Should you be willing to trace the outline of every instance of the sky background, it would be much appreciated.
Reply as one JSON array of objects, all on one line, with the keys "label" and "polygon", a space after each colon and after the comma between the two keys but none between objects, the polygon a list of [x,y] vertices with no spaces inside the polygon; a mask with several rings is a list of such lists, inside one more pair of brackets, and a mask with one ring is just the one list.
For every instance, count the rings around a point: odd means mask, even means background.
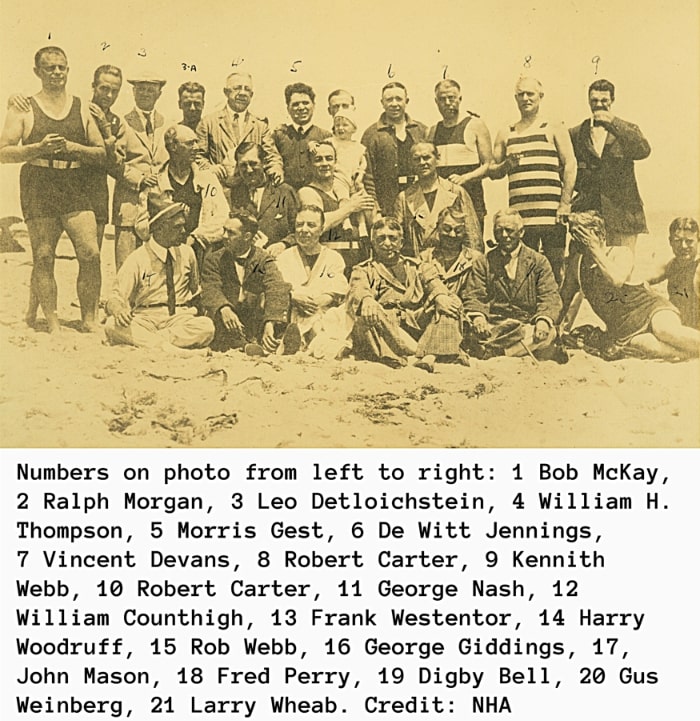
[{"label": "sky background", "polygon": [[[699,206],[699,5],[696,0],[672,0],[663,4],[644,0],[633,4],[619,0],[520,1],[404,3],[357,1],[335,5],[314,0],[295,2],[161,2],[100,3],[77,0],[51,4],[34,0],[4,0],[0,48],[0,103],[13,92],[34,93],[40,88],[32,70],[34,52],[43,45],[56,44],[66,49],[70,64],[69,91],[88,99],[93,69],[100,64],[113,63],[129,74],[147,66],[169,79],[157,108],[168,118],[177,119],[177,86],[186,80],[197,80],[207,87],[205,113],[220,107],[224,100],[221,89],[234,63],[254,76],[255,95],[251,109],[275,125],[286,120],[283,87],[293,81],[310,83],[317,92],[315,123],[327,127],[326,95],[339,86],[355,93],[360,132],[379,117],[380,87],[391,79],[403,81],[409,89],[409,113],[429,125],[439,119],[431,88],[445,74],[461,83],[465,107],[481,115],[494,138],[498,128],[518,118],[512,87],[520,74],[536,75],[545,87],[542,115],[572,127],[589,114],[585,90],[594,79],[604,77],[616,83],[615,114],[639,125],[652,147],[651,157],[636,164],[640,188],[652,226],[657,216],[667,224],[674,215],[697,215]],[[18,213],[17,166],[0,168],[0,214]],[[491,212],[507,203],[506,182],[486,182],[487,203]],[[130,86],[125,83],[114,110],[121,115],[134,105]]]}]

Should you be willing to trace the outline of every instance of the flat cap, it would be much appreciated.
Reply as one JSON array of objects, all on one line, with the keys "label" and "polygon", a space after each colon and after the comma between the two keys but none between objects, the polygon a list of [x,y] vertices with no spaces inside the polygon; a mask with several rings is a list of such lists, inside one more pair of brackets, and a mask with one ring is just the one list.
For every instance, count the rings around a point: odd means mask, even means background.
[{"label": "flat cap", "polygon": [[161,85],[165,85],[167,81],[162,76],[162,74],[149,69],[145,69],[131,74],[131,76],[127,78],[127,82],[131,84],[146,83],[152,83]]}]

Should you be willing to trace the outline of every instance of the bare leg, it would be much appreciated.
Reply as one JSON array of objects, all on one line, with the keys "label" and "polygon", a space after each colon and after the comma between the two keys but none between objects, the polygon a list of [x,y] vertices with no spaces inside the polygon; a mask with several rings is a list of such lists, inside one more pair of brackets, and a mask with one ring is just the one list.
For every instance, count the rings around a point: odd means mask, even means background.
[{"label": "bare leg", "polygon": [[630,340],[629,345],[641,351],[650,358],[655,358],[667,360],[672,360],[678,358],[681,354],[677,348],[659,341],[657,337],[651,333],[645,333],[634,337]]},{"label": "bare leg", "polygon": [[675,312],[668,310],[664,310],[656,313],[651,320],[651,330],[655,337],[662,343],[672,346],[676,349],[677,354],[685,358],[700,356],[700,331],[681,324],[679,316]]},{"label": "bare leg", "polygon": [[97,231],[94,213],[90,211],[80,211],[62,217],[63,226],[72,240],[79,266],[79,271],[77,281],[77,292],[81,310],[82,323],[85,330],[96,330],[97,325],[96,316],[100,295],[101,281],[100,256],[97,241]]},{"label": "bare leg", "polygon": [[133,227],[119,227],[115,228],[115,268],[117,272],[130,253],[134,251],[137,247],[136,238]]},{"label": "bare leg", "polygon": [[41,307],[47,320],[49,333],[57,331],[60,327],[57,316],[57,288],[54,274],[55,252],[57,244],[63,229],[60,218],[37,218],[26,222],[32,248],[33,264],[30,285],[30,305],[26,316],[28,321],[36,319],[36,306],[37,302]]},{"label": "bare leg", "polygon": [[37,314],[39,307],[39,299],[30,281],[30,286],[28,306],[25,316],[25,321],[28,326],[35,327],[37,318]]},{"label": "bare leg", "polygon": [[98,249],[101,251],[104,234],[106,224],[101,222],[97,222],[96,226],[97,234],[97,241]]}]

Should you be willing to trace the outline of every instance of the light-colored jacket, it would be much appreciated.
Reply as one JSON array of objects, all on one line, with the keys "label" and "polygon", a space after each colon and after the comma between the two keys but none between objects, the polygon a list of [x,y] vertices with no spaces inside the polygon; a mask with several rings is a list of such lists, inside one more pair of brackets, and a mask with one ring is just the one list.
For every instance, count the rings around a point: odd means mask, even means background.
[{"label": "light-colored jacket", "polygon": [[456,204],[464,215],[469,246],[483,252],[483,238],[475,211],[471,199],[464,189],[445,179],[438,178],[436,196],[431,210],[428,205],[421,186],[416,182],[398,195],[393,215],[403,227],[404,241],[403,253],[416,257],[426,248],[434,245],[437,232],[437,220],[441,210]]},{"label": "light-colored jacket", "polygon": [[262,146],[264,153],[264,167],[268,173],[274,170],[283,176],[283,162],[275,144],[267,121],[246,111],[242,129],[235,126],[226,107],[203,117],[197,128],[198,161],[203,168],[220,164],[226,168],[226,184],[230,184],[234,174],[236,162],[234,156],[235,149],[243,142],[252,142]]},{"label": "light-colored jacket", "polygon": [[116,180],[113,204],[113,222],[115,226],[133,227],[139,212],[140,202],[140,194],[139,187],[144,178],[160,171],[169,158],[164,142],[164,132],[169,126],[162,115],[155,110],[153,114],[154,124],[154,133],[152,139],[147,135],[142,118],[135,109],[124,116],[125,132],[118,151],[124,155],[124,165],[123,174]]}]

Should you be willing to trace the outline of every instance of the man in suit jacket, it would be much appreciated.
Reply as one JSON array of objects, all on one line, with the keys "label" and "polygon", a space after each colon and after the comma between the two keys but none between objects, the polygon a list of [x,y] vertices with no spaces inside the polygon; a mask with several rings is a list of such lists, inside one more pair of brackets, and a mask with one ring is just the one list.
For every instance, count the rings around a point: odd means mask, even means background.
[{"label": "man in suit jacket", "polygon": [[555,322],[561,311],[562,303],[551,267],[546,257],[523,244],[524,224],[521,216],[516,210],[510,209],[494,214],[494,235],[498,245],[486,255],[475,259],[471,273],[461,294],[467,316],[477,337],[482,341],[491,338],[494,325],[513,320],[526,325],[514,335],[512,344],[505,344],[505,354],[515,356],[542,353],[549,347],[556,337]]},{"label": "man in suit jacket", "polygon": [[159,172],[169,157],[164,143],[165,119],[154,108],[166,82],[159,74],[143,73],[126,80],[133,86],[135,108],[124,116],[126,130],[121,150],[125,158],[123,175],[116,180],[113,204],[113,223],[115,227],[115,253],[116,269],[120,268],[126,258],[141,243],[134,231],[134,225],[140,210],[140,193],[156,186]]},{"label": "man in suit jacket", "polygon": [[294,83],[285,87],[285,100],[291,124],[283,124],[276,128],[273,135],[276,146],[284,161],[284,180],[296,190],[309,183],[312,178],[311,162],[308,151],[310,142],[320,142],[329,137],[332,133],[313,124],[312,120],[315,107],[315,92],[309,85],[302,83]]},{"label": "man in suit jacket", "polygon": [[400,252],[403,240],[400,225],[393,216],[376,220],[371,230],[372,258],[353,267],[346,304],[349,316],[354,322],[352,333],[352,348],[357,359],[378,361],[395,369],[406,365],[408,357],[417,354],[418,340],[431,319],[425,309],[434,302],[436,311],[454,314],[448,296],[448,291],[432,265],[426,267],[427,273],[419,272],[419,259],[403,256]]},{"label": "man in suit jacket", "polygon": [[464,217],[467,230],[466,245],[483,253],[484,248],[481,230],[473,204],[469,195],[462,187],[438,176],[438,152],[434,143],[418,142],[411,149],[411,159],[417,179],[411,186],[399,194],[395,204],[394,215],[402,225],[405,243],[402,253],[416,257],[427,247],[434,245],[437,238],[437,223],[441,210],[456,205]]},{"label": "man in suit jacket", "polygon": [[286,184],[275,185],[267,176],[264,169],[264,152],[261,145],[250,142],[244,142],[237,147],[235,152],[238,174],[231,188],[231,208],[244,208],[257,218],[259,229],[256,244],[275,255],[286,247],[283,239],[293,234],[298,206],[298,201],[294,190]]},{"label": "man in suit jacket", "polygon": [[234,150],[243,142],[252,142],[262,146],[265,154],[265,168],[273,183],[278,184],[283,180],[283,166],[282,159],[276,147],[266,119],[255,116],[248,109],[254,94],[252,78],[249,74],[237,72],[228,76],[223,91],[228,101],[224,108],[203,117],[197,128],[199,160],[204,167],[211,167],[223,185],[230,185],[233,180],[235,168]]},{"label": "man in suit jacket", "polygon": [[634,250],[638,233],[648,233],[641,197],[638,190],[634,169],[634,161],[648,157],[651,151],[649,144],[637,126],[614,116],[610,110],[615,98],[615,86],[607,80],[599,79],[590,85],[588,95],[592,116],[569,130],[578,164],[578,170],[572,207],[575,211],[596,210],[603,216],[607,230],[608,244],[615,246],[627,246]]},{"label": "man in suit jacket", "polygon": [[202,278],[202,305],[214,322],[216,333],[212,347],[218,351],[244,347],[259,340],[264,351],[273,353],[279,344],[279,338],[288,318],[290,299],[290,285],[284,281],[274,259],[266,252],[254,246],[253,241],[258,229],[257,220],[245,210],[233,210],[224,226],[224,247],[205,256]]}]

